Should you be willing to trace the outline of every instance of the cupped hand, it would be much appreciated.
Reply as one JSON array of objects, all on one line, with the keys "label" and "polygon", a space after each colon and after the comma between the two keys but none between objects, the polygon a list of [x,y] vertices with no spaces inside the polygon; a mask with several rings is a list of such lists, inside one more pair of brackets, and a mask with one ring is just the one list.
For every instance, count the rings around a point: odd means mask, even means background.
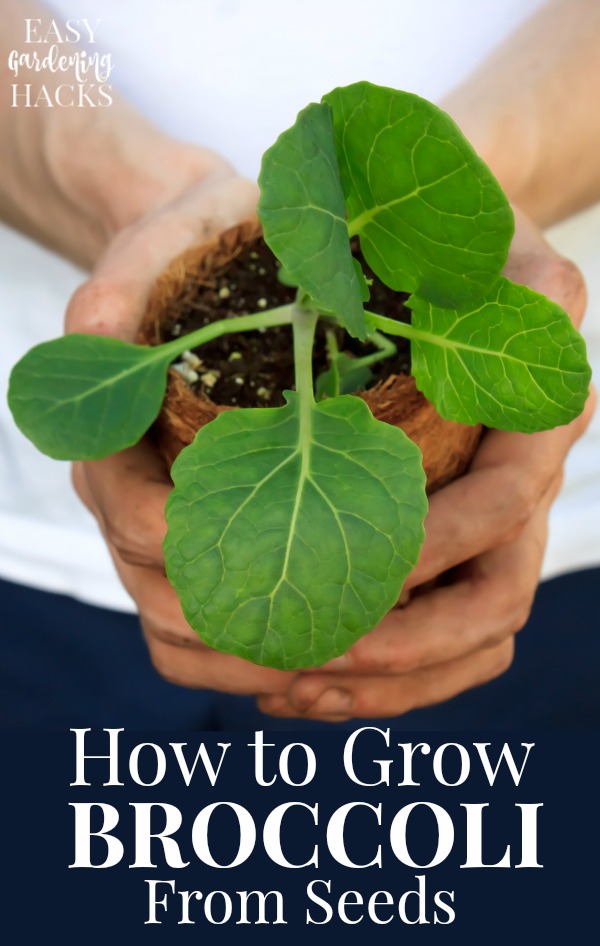
[{"label": "cupped hand", "polygon": [[[184,620],[177,596],[165,576],[162,543],[166,529],[163,510],[172,483],[160,458],[147,440],[105,460],[73,464],[73,479],[78,494],[99,522],[121,580],[137,606],[151,657],[158,672],[170,682],[189,687],[208,688],[226,692],[255,694],[279,692],[288,688],[294,675],[259,667],[239,658],[219,653],[204,645]],[[112,335],[133,341],[144,313],[152,285],[159,274],[176,255],[250,216],[255,211],[257,196],[256,186],[238,176],[224,163],[212,158],[209,170],[200,159],[197,175],[189,173],[189,152],[186,152],[186,173],[182,186],[132,224],[121,230],[107,248],[88,281],[78,289],[67,308],[66,331]]]},{"label": "cupped hand", "polygon": [[[336,722],[355,717],[388,717],[440,702],[504,673],[512,661],[515,635],[527,622],[540,575],[547,535],[547,514],[561,484],[563,463],[571,446],[584,432],[592,416],[594,401],[592,394],[582,415],[569,425],[530,435],[497,431],[486,432],[468,473],[432,496],[425,526],[427,535],[418,564],[405,585],[413,591],[407,605],[393,609],[375,629],[327,667],[299,674],[286,693],[261,696],[259,706],[264,712],[283,717],[301,717]],[[585,283],[575,265],[554,253],[533,223],[517,211],[517,228],[505,274],[515,282],[527,285],[557,301],[579,326],[585,309]],[[428,589],[426,583],[441,576],[445,577]]]}]

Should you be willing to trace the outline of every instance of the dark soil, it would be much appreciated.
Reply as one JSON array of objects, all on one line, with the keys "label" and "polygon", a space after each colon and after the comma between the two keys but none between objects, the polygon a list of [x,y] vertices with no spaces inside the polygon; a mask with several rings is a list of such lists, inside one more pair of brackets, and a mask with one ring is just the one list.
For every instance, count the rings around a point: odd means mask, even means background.
[{"label": "dark soil", "polygon": [[[191,387],[204,391],[213,402],[223,405],[246,407],[278,406],[284,403],[281,392],[294,386],[293,344],[291,326],[282,326],[236,335],[226,335],[194,350],[201,363],[195,367],[200,379]],[[173,318],[165,320],[166,330],[162,342],[184,335],[214,321],[260,311],[293,302],[295,290],[282,284],[277,278],[278,262],[262,239],[201,285],[190,283],[178,304]],[[354,255],[359,259],[367,278],[373,280],[368,308],[376,313],[407,322],[411,312],[402,305],[408,295],[393,292],[376,278],[364,260],[356,243],[353,247]],[[390,376],[410,372],[409,343],[396,336],[397,355],[372,366],[373,384]],[[313,357],[314,378],[328,367],[324,331],[318,326]],[[341,328],[338,333],[338,347],[355,355],[368,354],[375,349],[350,337]]]}]

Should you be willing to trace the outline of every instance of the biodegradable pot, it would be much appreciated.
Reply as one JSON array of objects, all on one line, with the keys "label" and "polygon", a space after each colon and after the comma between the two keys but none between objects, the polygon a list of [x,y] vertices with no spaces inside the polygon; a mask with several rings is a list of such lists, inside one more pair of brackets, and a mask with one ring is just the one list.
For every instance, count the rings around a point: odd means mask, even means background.
[{"label": "biodegradable pot", "polygon": [[[418,390],[412,376],[391,376],[367,391],[358,392],[368,405],[376,418],[401,427],[422,451],[428,492],[432,492],[462,474],[468,466],[479,441],[482,428],[464,425],[444,420]],[[228,230],[215,239],[201,246],[190,249],[173,260],[156,282],[137,339],[141,343],[158,344],[166,328],[178,321],[178,312],[191,287],[198,287],[199,294],[213,272],[223,270],[243,251],[251,251],[261,238],[262,232],[258,220],[250,220]],[[197,393],[172,368],[169,372],[167,392],[155,429],[158,445],[169,468],[180,451],[192,441],[198,429],[215,418],[223,410],[236,409],[214,403],[203,393]]]}]

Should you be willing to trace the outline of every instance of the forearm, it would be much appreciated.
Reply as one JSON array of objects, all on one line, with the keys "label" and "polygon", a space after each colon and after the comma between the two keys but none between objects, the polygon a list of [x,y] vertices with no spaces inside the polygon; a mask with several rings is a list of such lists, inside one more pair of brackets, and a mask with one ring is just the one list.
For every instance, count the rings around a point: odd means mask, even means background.
[{"label": "forearm", "polygon": [[452,92],[442,105],[452,115],[479,152],[490,165],[511,199],[525,210],[539,225],[549,225],[600,199],[598,92],[600,84],[600,4],[597,0],[552,0],[518,30],[461,86]]},{"label": "forearm", "polygon": [[[115,233],[147,211],[176,196],[187,185],[226,164],[211,152],[170,140],[112,91],[112,103],[106,107],[12,107],[10,94],[0,97],[0,218],[81,265],[91,267]],[[47,25],[51,17],[46,9],[31,0],[0,0],[1,27],[0,48],[1,87],[8,91],[15,80],[6,63],[11,49],[24,49],[25,17],[39,18]],[[70,79],[64,73],[36,73],[33,82],[45,85],[51,96],[57,85]]]}]

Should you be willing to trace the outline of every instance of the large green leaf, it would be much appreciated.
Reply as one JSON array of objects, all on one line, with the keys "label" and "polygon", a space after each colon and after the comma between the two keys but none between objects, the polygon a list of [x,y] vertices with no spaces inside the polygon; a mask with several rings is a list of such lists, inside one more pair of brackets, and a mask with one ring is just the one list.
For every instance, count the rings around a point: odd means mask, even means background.
[{"label": "large green leaf", "polygon": [[323,98],[332,108],[340,176],[346,199],[349,233],[358,233],[366,260],[380,279],[393,289],[419,293],[424,298],[447,308],[483,293],[500,274],[507,257],[514,226],[513,215],[506,198],[492,174],[447,114],[414,94],[360,82],[331,92]]},{"label": "large green leaf", "polygon": [[412,372],[419,388],[444,417],[466,423],[482,423],[499,429],[532,432],[568,423],[580,414],[586,401],[591,374],[586,358],[585,343],[561,307],[530,289],[501,278],[492,292],[474,308],[466,306],[453,310],[440,309],[413,295],[407,304],[413,311],[411,342]]},{"label": "large green leaf", "polygon": [[201,430],[171,469],[175,485],[166,507],[168,530],[164,545],[167,573],[179,596],[187,619],[209,645],[264,665],[287,669],[319,665],[345,651],[395,604],[405,578],[415,564],[423,538],[423,521],[426,511],[425,484],[420,452],[401,430],[375,420],[363,400],[350,396],[308,404],[289,391],[283,408],[226,412]]},{"label": "large green leaf", "polygon": [[334,312],[350,334],[364,339],[366,332],[361,295],[364,291],[364,277],[361,284],[353,263],[349,244],[344,199],[337,165],[331,111],[327,104],[312,104],[299,113],[296,123],[279,137],[273,146],[264,153],[259,180],[261,191],[258,210],[266,242],[282,263],[288,280],[301,287],[322,311]]},{"label": "large green leaf", "polygon": [[8,400],[16,424],[40,451],[56,459],[80,460],[102,458],[136,443],[150,426],[158,414],[165,393],[168,364],[173,356],[168,346],[151,348],[130,344],[111,337],[72,334],[34,347],[17,364],[11,373]]}]

